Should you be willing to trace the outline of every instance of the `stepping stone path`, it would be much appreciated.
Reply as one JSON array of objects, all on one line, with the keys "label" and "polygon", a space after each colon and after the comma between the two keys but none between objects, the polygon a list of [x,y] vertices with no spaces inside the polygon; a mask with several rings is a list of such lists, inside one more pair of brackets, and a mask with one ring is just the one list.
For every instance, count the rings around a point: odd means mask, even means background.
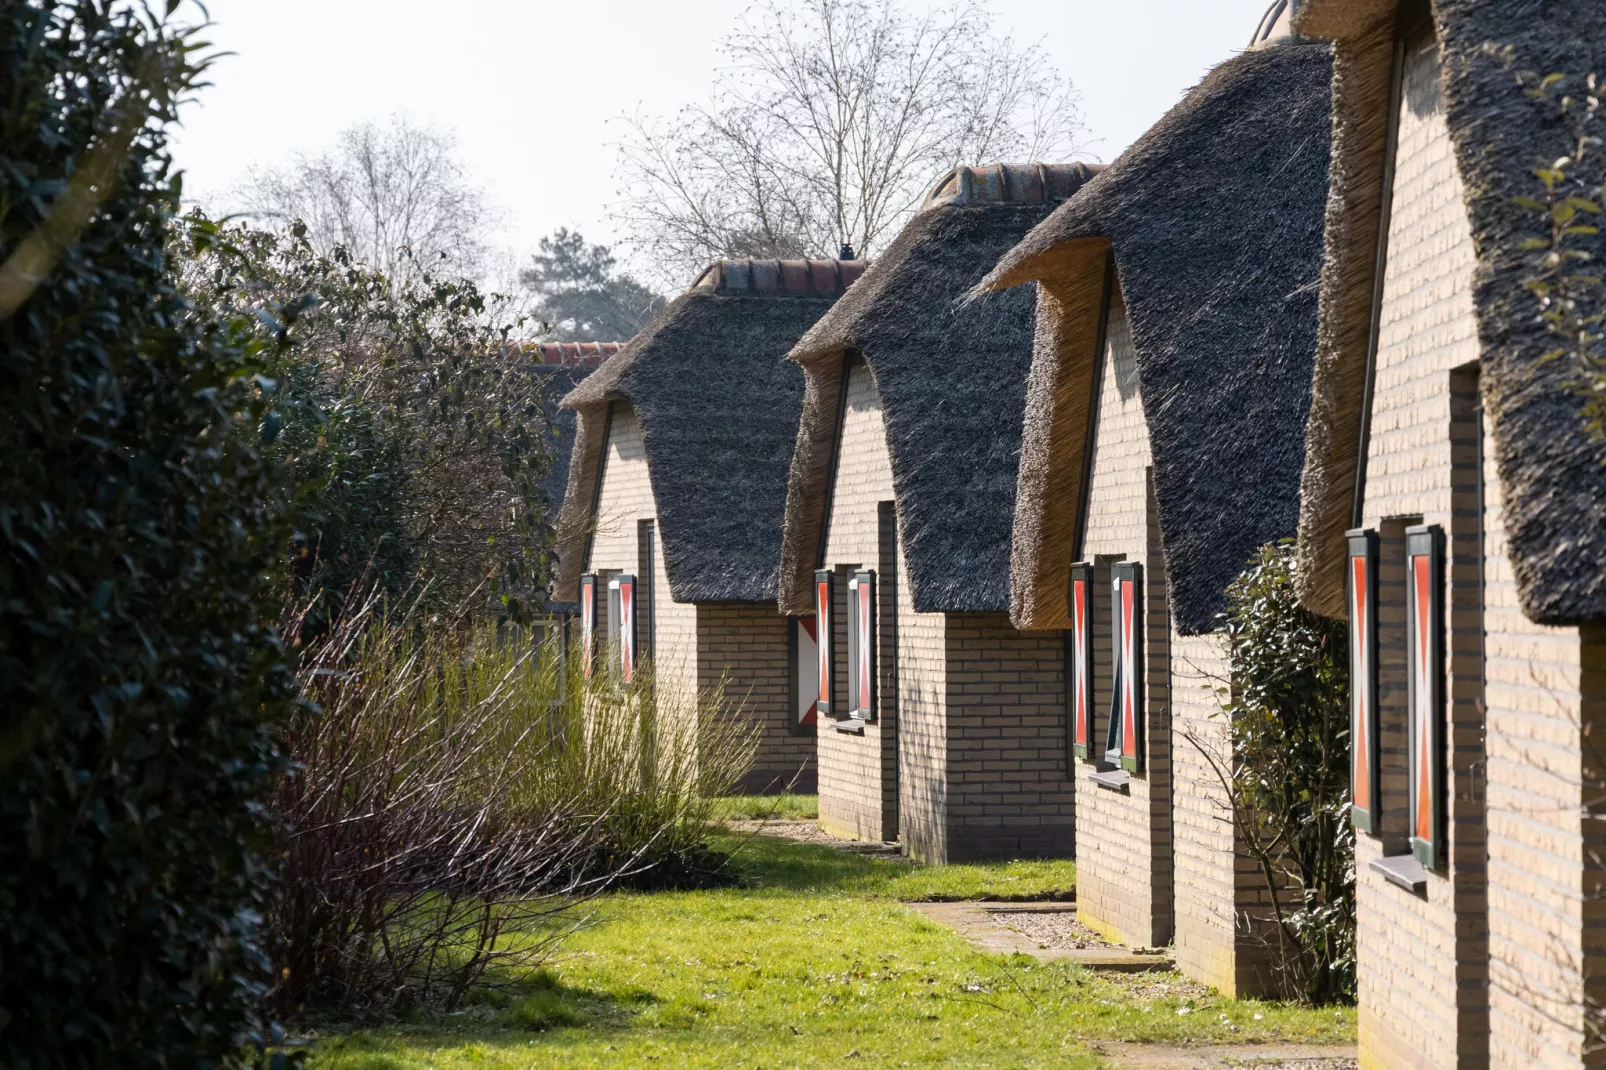
[{"label": "stepping stone path", "polygon": [[1217,1046],[1178,1046],[1114,1042],[1093,1042],[1088,1047],[1122,1070],[1274,1070],[1357,1070],[1358,1064],[1354,1046],[1278,1044]]},{"label": "stepping stone path", "polygon": [[909,903],[910,908],[953,929],[981,950],[996,954],[1025,954],[1043,961],[1070,961],[1098,970],[1126,972],[1169,971],[1174,965],[1166,949],[1133,949],[1111,944],[1075,920],[1076,903],[1059,901],[1046,903],[980,902]]},{"label": "stepping stone path", "polygon": [[827,847],[846,853],[878,857],[893,861],[914,863],[902,855],[898,842],[851,841],[839,838],[823,831],[815,820],[757,819],[726,820],[725,826],[736,834],[760,834],[788,839],[796,842]]}]

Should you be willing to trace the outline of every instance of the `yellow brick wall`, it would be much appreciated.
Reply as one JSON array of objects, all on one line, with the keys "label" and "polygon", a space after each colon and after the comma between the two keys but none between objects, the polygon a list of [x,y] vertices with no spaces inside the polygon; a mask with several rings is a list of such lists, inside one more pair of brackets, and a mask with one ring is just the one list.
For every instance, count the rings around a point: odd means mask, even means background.
[{"label": "yellow brick wall", "polygon": [[[628,403],[616,402],[609,424],[606,454],[587,569],[591,572],[615,571],[633,574],[640,572],[639,521],[657,518],[639,420]],[[663,540],[661,530],[656,539],[655,584],[652,592],[655,630],[654,672],[658,687],[686,701],[697,689],[696,607],[672,601],[663,554]],[[599,614],[606,612],[605,592],[598,591]]]},{"label": "yellow brick wall", "polygon": [[1487,514],[1485,583],[1489,893],[1492,1066],[1562,1068],[1603,1065],[1600,1050],[1586,1051],[1586,1030],[1580,1010],[1586,998],[1585,979],[1591,980],[1589,1000],[1600,1014],[1602,962],[1602,778],[1606,773],[1598,741],[1606,737],[1606,644],[1600,634],[1582,638],[1576,629],[1537,626],[1521,614],[1499,517],[1501,505],[1491,443],[1486,443]]},{"label": "yellow brick wall", "polygon": [[722,687],[730,714],[752,724],[760,734],[760,745],[752,769],[739,788],[745,793],[772,793],[783,789],[807,793],[814,792],[814,732],[798,733],[791,727],[792,693],[789,623],[773,603],[713,603],[697,605],[699,685],[710,695]]},{"label": "yellow brick wall", "polygon": [[[750,791],[776,791],[801,771],[797,790],[813,790],[813,736],[793,734],[790,727],[790,661],[786,619],[778,614],[775,603],[697,605],[672,601],[664,555],[664,536],[660,528],[655,539],[654,589],[652,593],[655,681],[664,700],[690,709],[698,694],[706,694],[724,678],[726,695],[740,706],[740,715],[757,722],[760,740],[753,770],[741,787]],[[640,521],[657,519],[639,419],[629,405],[619,401],[613,409],[588,571],[622,571],[640,576]],[[646,628],[646,601],[639,608],[641,628]]]},{"label": "yellow brick wall", "polygon": [[[932,863],[970,858],[1064,855],[1074,851],[1074,794],[1066,773],[1062,637],[1057,633],[1019,633],[1002,614],[915,613],[903,555],[897,552],[895,697],[883,660],[880,721],[865,727],[862,735],[839,732],[829,717],[820,719],[818,753],[821,823],[832,833],[861,839],[900,838],[908,855]],[[877,568],[879,582],[886,584],[884,563],[896,552],[882,519],[881,504],[893,500],[892,476],[878,396],[870,369],[861,363],[851,368],[825,556],[831,568]],[[845,631],[837,628],[838,690],[845,695]],[[846,584],[839,578],[839,607]]]},{"label": "yellow brick wall", "polygon": [[1378,624],[1385,837],[1358,836],[1357,881],[1360,1046],[1362,1066],[1459,1067],[1481,1065],[1487,1052],[1487,924],[1481,784],[1477,775],[1482,757],[1475,619],[1448,634],[1452,743],[1449,768],[1451,867],[1429,876],[1425,895],[1418,896],[1389,883],[1369,865],[1382,856],[1406,853],[1404,527],[1414,523],[1441,524],[1450,539],[1451,604],[1476,598],[1477,553],[1460,537],[1475,520],[1475,503],[1467,499],[1466,459],[1453,455],[1452,371],[1479,358],[1471,295],[1474,252],[1438,87],[1437,55],[1431,41],[1410,43],[1404,76],[1365,485],[1364,524],[1383,533]]},{"label": "yellow brick wall", "polygon": [[[1148,433],[1137,386],[1135,357],[1124,309],[1117,294],[1110,309],[1082,558],[1101,565],[1117,559],[1144,563],[1145,599],[1145,707],[1148,752],[1146,772],[1132,777],[1128,795],[1103,788],[1090,779],[1098,767],[1091,761],[1076,762],[1078,876],[1078,917],[1084,923],[1126,945],[1166,945],[1173,936],[1173,909],[1169,622],[1164,590],[1164,570],[1153,501]],[[1095,753],[1103,752],[1111,685],[1109,570],[1101,566],[1096,576],[1095,643]]]},{"label": "yellow brick wall", "polygon": [[1176,959],[1179,970],[1235,996],[1273,994],[1277,979],[1266,966],[1273,935],[1267,924],[1273,915],[1262,874],[1235,834],[1229,795],[1221,777],[1233,769],[1230,726],[1219,692],[1231,688],[1231,665],[1224,635],[1173,636],[1171,640],[1174,780]]},{"label": "yellow brick wall", "polygon": [[[1075,852],[1075,789],[1068,775],[1064,635],[1059,632],[1020,632],[1011,626],[1005,614],[949,614],[946,635],[947,667],[947,775],[942,806],[927,818],[946,827],[946,849],[939,857],[945,860],[1069,856]],[[903,808],[906,815],[917,808],[907,801]]]},{"label": "yellow brick wall", "polygon": [[[827,565],[881,570],[880,504],[895,498],[878,393],[868,367],[860,362],[850,370],[826,540]],[[863,735],[836,730],[834,717],[821,716],[816,729],[820,822],[828,832],[854,840],[887,841],[898,839],[898,718],[885,708],[877,721],[864,726]],[[940,711],[942,686],[941,618],[914,614],[901,558],[898,582],[899,705],[905,717],[922,723],[912,744],[923,762],[941,763],[941,750],[933,747],[930,710]],[[837,701],[846,702],[846,578],[838,575],[835,651]]]}]

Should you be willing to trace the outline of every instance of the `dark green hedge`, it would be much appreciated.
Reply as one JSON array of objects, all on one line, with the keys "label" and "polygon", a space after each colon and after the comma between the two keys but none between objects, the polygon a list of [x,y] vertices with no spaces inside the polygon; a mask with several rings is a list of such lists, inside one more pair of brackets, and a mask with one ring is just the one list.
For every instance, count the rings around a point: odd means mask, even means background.
[{"label": "dark green hedge", "polygon": [[[148,13],[109,14],[89,0],[0,3],[0,347],[0,1065],[11,1070],[66,1066],[201,1067],[231,1064],[256,1026],[253,1009],[266,978],[254,938],[265,890],[263,799],[282,767],[272,728],[294,698],[291,678],[273,631],[283,544],[279,480],[257,453],[262,402],[274,385],[259,378],[241,326],[202,323],[170,286],[163,239],[177,205],[162,132],[202,69],[189,37]],[[37,285],[18,264],[41,255],[48,270]],[[86,181],[104,163],[115,182]]]}]

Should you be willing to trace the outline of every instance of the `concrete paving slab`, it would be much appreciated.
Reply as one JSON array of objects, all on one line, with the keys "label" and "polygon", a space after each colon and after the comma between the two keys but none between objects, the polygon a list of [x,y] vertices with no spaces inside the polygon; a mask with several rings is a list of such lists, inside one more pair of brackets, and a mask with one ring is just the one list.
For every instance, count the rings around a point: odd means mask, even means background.
[{"label": "concrete paving slab", "polygon": [[1044,903],[988,903],[967,901],[942,903],[932,902],[906,904],[912,909],[952,929],[980,950],[995,954],[1025,954],[1044,962],[1074,962],[1096,970],[1127,972],[1169,971],[1174,967],[1172,957],[1167,951],[1151,952],[1119,947],[1075,948],[1046,948],[1026,935],[1008,928],[993,917],[995,913],[1029,912],[1062,913],[1075,911],[1074,904],[1060,902]]}]

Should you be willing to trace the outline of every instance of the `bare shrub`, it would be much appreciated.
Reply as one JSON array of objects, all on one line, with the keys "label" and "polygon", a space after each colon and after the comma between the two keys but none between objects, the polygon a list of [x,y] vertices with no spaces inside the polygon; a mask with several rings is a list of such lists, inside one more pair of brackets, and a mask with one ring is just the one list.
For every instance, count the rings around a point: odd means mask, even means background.
[{"label": "bare shrub", "polygon": [[273,806],[285,829],[268,926],[276,977],[275,1009],[291,1021],[317,1012],[370,1018],[421,1004],[451,1010],[475,987],[507,982],[511,969],[537,966],[584,917],[586,901],[619,882],[706,880],[717,862],[702,844],[717,795],[729,790],[750,763],[756,739],[752,725],[717,713],[721,694],[661,698],[639,683],[627,686],[605,673],[587,682],[560,655],[562,642],[484,625],[455,627],[369,599],[341,617],[302,658],[305,705],[285,741],[298,769],[282,782]]}]

